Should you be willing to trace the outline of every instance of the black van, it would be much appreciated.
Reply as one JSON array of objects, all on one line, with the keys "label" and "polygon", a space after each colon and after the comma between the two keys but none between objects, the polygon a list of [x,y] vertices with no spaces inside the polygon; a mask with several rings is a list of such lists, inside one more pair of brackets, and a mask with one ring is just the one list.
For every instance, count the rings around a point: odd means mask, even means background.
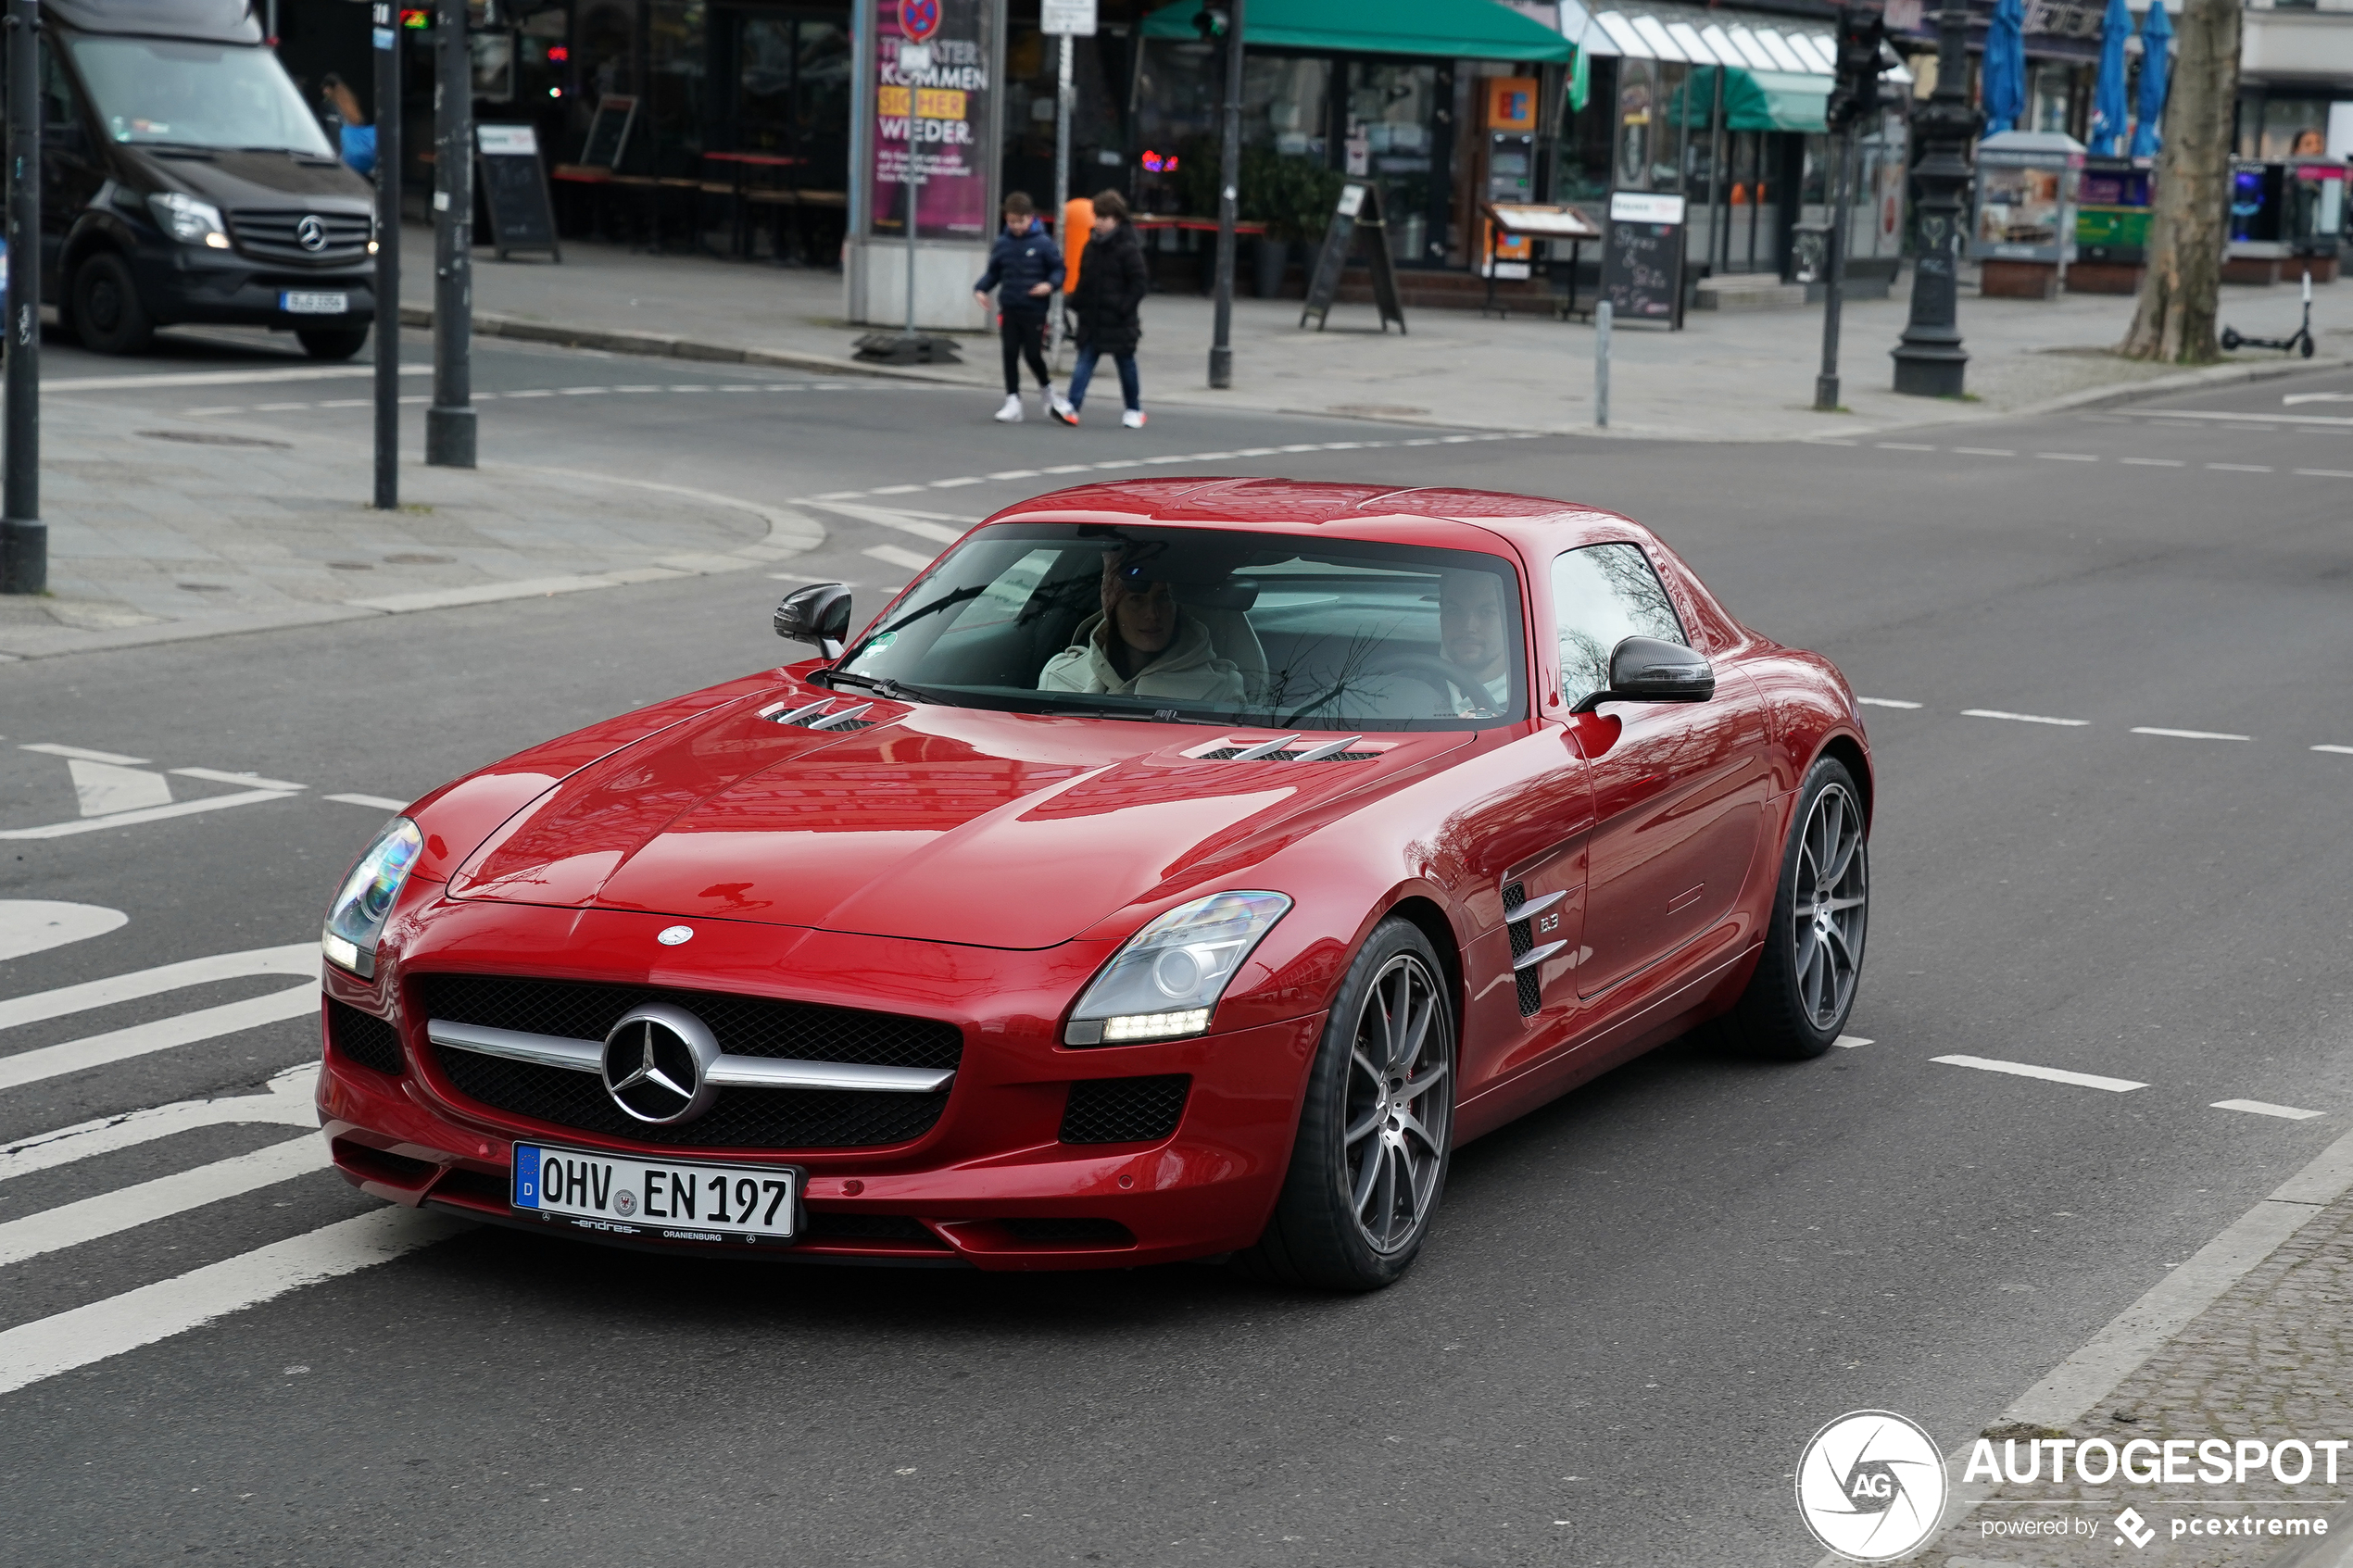
[{"label": "black van", "polygon": [[146,348],[157,325],[223,322],[293,331],[312,358],[347,359],[365,344],[373,313],[373,187],[343,164],[264,38],[246,0],[47,0],[41,45],[44,296],[90,350],[128,355]]}]

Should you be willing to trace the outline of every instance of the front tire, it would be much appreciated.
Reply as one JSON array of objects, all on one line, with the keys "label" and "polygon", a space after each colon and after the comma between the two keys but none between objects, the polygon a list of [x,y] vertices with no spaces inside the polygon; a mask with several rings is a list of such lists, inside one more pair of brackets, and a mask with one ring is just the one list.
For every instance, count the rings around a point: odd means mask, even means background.
[{"label": "front tire", "polygon": [[102,250],[86,258],[73,275],[70,316],[83,346],[103,355],[134,355],[145,352],[153,344],[154,323],[139,295],[132,269],[119,253]]},{"label": "front tire", "polygon": [[1756,969],[1734,1010],[1732,1022],[1750,1053],[1773,1060],[1807,1060],[1823,1054],[1839,1037],[1854,1005],[1863,957],[1869,909],[1869,846],[1859,788],[1843,762],[1824,757],[1809,771],[1799,798],[1764,947]]},{"label": "front tire", "polygon": [[1408,1270],[1427,1236],[1449,1169],[1454,1095],[1453,1002],[1429,939],[1410,922],[1394,916],[1378,924],[1359,952],[1332,1008],[1309,1079],[1289,1173],[1266,1231],[1237,1261],[1246,1273],[1266,1281],[1338,1291],[1368,1291],[1391,1285]]},{"label": "front tire", "polygon": [[332,329],[297,329],[295,335],[309,358],[328,361],[342,361],[353,358],[367,343],[370,333],[367,328],[356,330]]}]

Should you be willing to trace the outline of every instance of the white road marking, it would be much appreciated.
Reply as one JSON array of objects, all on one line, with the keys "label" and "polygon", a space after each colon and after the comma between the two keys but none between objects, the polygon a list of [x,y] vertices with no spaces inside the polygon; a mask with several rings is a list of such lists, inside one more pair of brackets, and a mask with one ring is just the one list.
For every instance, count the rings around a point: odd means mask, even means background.
[{"label": "white road marking", "polygon": [[2188,420],[2205,420],[2239,423],[2289,424],[2325,427],[2353,427],[2353,418],[2306,415],[2261,414],[2224,411],[2168,410],[2161,410],[2158,417]]},{"label": "white road marking", "polygon": [[201,1166],[128,1185],[0,1223],[0,1268],[71,1247],[331,1167],[326,1140],[315,1133]]},{"label": "white road marking", "polygon": [[2316,752],[2330,753],[2344,755],[2353,755],[2353,746],[2325,745],[2315,745],[2310,749]]},{"label": "white road marking", "polygon": [[0,960],[24,956],[107,934],[126,924],[128,917],[121,911],[94,905],[43,900],[0,900]]},{"label": "white road marking", "polygon": [[346,600],[353,606],[395,613],[474,605],[606,588],[616,585],[611,578],[599,576],[566,576],[520,580],[439,590]]},{"label": "white road marking", "polygon": [[322,796],[323,799],[333,802],[349,804],[398,812],[406,809],[410,802],[364,794],[344,793]]},{"label": "white road marking", "polygon": [[2132,734],[2176,738],[2234,741],[2248,741],[2251,737],[2245,734],[2145,726],[2136,726],[2132,729]]},{"label": "white road marking", "polygon": [[111,815],[23,829],[0,830],[0,840],[48,839],[125,825],[153,822],[245,805],[292,798],[290,791],[260,790],[233,795],[210,797],[143,809],[120,811]]},{"label": "white road marking", "polygon": [[319,1126],[314,1097],[321,1064],[308,1060],[273,1074],[262,1094],[185,1100],[95,1120],[31,1135],[0,1147],[0,1182],[202,1127],[223,1124],[283,1124],[315,1130]]},{"label": "white road marking", "polygon": [[0,1030],[218,981],[255,975],[306,975],[316,985],[322,962],[317,940],[206,956],[0,1001]]},{"label": "white road marking", "polygon": [[954,478],[932,482],[929,487],[939,489],[963,487],[985,483],[984,479],[978,476],[962,476]]},{"label": "white road marking", "polygon": [[1973,709],[1962,710],[1963,715],[1982,718],[2068,727],[2087,727],[2091,721],[2082,720],[2034,715],[2001,710]]},{"label": "white road marking", "polygon": [[2005,457],[2013,457],[2017,454],[2012,449],[2002,449],[1957,446],[1952,450],[1957,454]]},{"label": "white road marking", "polygon": [[2329,392],[2324,393],[2292,394],[2284,395],[2282,401],[2284,406],[2293,406],[2315,402],[2353,402],[2353,394]]},{"label": "white road marking", "polygon": [[2275,470],[2270,466],[2210,462],[2204,465],[2209,470],[2247,472],[2254,473],[2270,473]]},{"label": "white road marking", "polygon": [[64,759],[74,759],[126,766],[144,766],[149,759],[131,756],[49,743],[21,745],[19,749]]},{"label": "white road marking", "polygon": [[2288,1107],[2264,1102],[2244,1099],[2228,1099],[2212,1103],[2211,1108],[2227,1110],[2296,1121],[2312,1119],[2323,1116],[2324,1112]]},{"label": "white road marking", "polygon": [[159,1341],[310,1284],[371,1267],[462,1233],[468,1226],[451,1218],[396,1206],[375,1210],[94,1303],[0,1332],[0,1394]]},{"label": "white road marking", "polygon": [[2292,471],[2300,476],[2353,479],[2353,470],[2342,470],[2320,469],[2296,469]]},{"label": "white road marking", "polygon": [[919,484],[899,484],[875,488],[866,493],[876,495],[918,493],[926,487]]},{"label": "white road marking", "polygon": [[136,1057],[170,1049],[317,1012],[320,993],[315,981],[268,994],[0,1058],[0,1091]]},{"label": "white road marking", "polygon": [[158,772],[78,759],[68,760],[81,817],[91,818],[171,805],[172,798],[168,780]]},{"label": "white road marking", "polygon": [[248,787],[296,791],[307,788],[306,784],[262,777],[253,773],[227,771],[194,767],[170,769],[174,775]]},{"label": "white road marking", "polygon": [[933,558],[896,546],[883,545],[865,548],[862,553],[870,558],[911,571],[918,571],[930,567]]},{"label": "white road marking", "polygon": [[837,512],[872,523],[891,528],[941,544],[950,544],[961,538],[965,531],[917,515],[883,508],[835,502],[817,504],[824,509]]},{"label": "white road marking", "polygon": [[2126,457],[2119,459],[2121,464],[2134,466],[2156,466],[2172,468],[2179,468],[2186,466],[2184,460]]},{"label": "white road marking", "polygon": [[989,473],[984,477],[992,481],[1009,481],[1040,476],[1042,470],[1035,469],[1015,469]]},{"label": "white road marking", "polygon": [[1864,705],[1910,710],[1921,709],[1922,704],[1906,700],[1864,696],[1856,698],[1857,702]]},{"label": "white road marking", "polygon": [[1919,452],[1933,452],[1939,449],[1931,445],[1891,442],[1880,442],[1874,444],[1879,449]]},{"label": "white road marking", "polygon": [[2145,1083],[2065,1070],[1964,1055],[1946,1055],[1929,1059],[1933,1062],[2115,1092],[2125,1092],[2147,1086]]},{"label": "white road marking", "polygon": [[[301,368],[250,371],[190,372],[120,376],[102,376],[52,380],[44,378],[41,383],[44,391],[87,391],[145,387],[177,387],[282,383],[373,377],[374,366],[344,367]],[[429,375],[434,368],[429,363],[401,364],[399,373],[406,376]]]},{"label": "white road marking", "polygon": [[1841,1035],[1831,1043],[1836,1047],[1853,1048],[1868,1046],[1875,1043],[1873,1039],[1847,1035]]},{"label": "white road marking", "polygon": [[2101,459],[2095,455],[2055,452],[2038,452],[2033,455],[2039,459],[2086,462],[2097,462]]}]

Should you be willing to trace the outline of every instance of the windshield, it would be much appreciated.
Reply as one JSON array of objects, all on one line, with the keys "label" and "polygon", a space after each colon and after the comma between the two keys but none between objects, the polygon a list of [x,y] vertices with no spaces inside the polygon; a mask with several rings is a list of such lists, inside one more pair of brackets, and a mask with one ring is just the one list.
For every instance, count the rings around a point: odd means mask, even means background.
[{"label": "windshield", "polygon": [[838,667],[845,685],[893,684],[912,699],[965,706],[1330,730],[1471,729],[1516,721],[1526,710],[1526,662],[1517,575],[1504,558],[1481,553],[1344,541],[1304,540],[1219,529],[1011,523],[986,529],[939,560]]},{"label": "windshield", "polygon": [[281,150],[325,157],[333,157],[321,130],[273,54],[262,47],[135,38],[76,37],[71,42],[73,56],[107,135],[117,143],[177,144],[208,148]]}]

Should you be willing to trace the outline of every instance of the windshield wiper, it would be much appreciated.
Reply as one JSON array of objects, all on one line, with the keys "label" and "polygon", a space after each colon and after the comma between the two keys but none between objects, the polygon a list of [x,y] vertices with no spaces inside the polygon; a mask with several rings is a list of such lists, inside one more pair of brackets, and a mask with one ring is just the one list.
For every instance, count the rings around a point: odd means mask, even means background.
[{"label": "windshield wiper", "polygon": [[942,699],[919,688],[909,686],[889,678],[839,671],[826,671],[816,673],[825,685],[837,687],[846,684],[872,691],[891,700],[938,702]]}]

